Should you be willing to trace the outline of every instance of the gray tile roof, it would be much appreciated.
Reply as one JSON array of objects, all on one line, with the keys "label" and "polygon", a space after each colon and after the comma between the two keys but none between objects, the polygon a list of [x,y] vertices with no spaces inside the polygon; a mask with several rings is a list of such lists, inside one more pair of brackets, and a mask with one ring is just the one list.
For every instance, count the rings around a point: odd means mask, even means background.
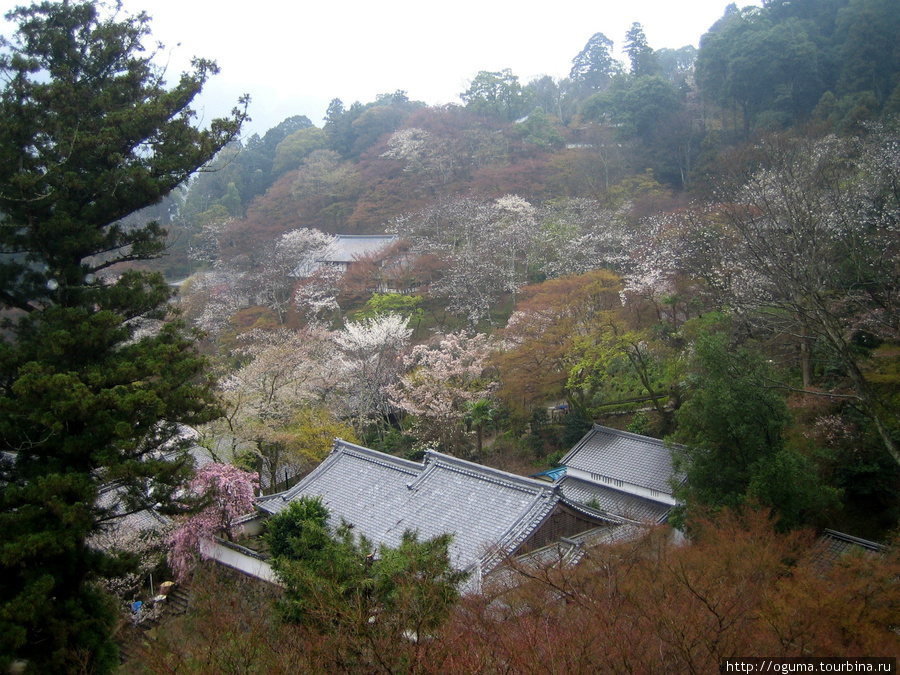
[{"label": "gray tile roof", "polygon": [[[147,508],[126,514],[124,489],[120,483],[114,482],[103,485],[98,492],[97,507],[109,510],[109,515],[115,517],[105,523],[107,528],[138,532],[156,530],[171,524],[170,518],[157,512],[152,508]],[[201,446],[193,445],[186,450],[187,454],[191,457],[196,469],[214,461],[206,449]],[[167,460],[175,460],[179,453],[172,452],[167,455]]]},{"label": "gray tile roof", "polygon": [[813,562],[816,567],[823,570],[832,566],[846,555],[865,555],[869,556],[878,555],[884,552],[885,547],[881,544],[828,529],[825,529],[822,535],[814,545],[813,556]]},{"label": "gray tile roof", "polygon": [[316,469],[293,488],[283,493],[260,499],[258,505],[263,512],[278,513],[291,501],[305,495],[319,495],[335,519],[343,519],[376,544],[398,545],[405,530],[416,530],[423,539],[449,533],[454,535],[450,549],[451,561],[457,569],[466,569],[480,563],[485,571],[513,552],[541,523],[561,498],[556,488],[546,482],[518,476],[435,452],[428,452],[422,465],[341,441],[337,441],[332,452]]},{"label": "gray tile roof", "polygon": [[667,504],[624,492],[570,475],[565,475],[557,483],[562,494],[568,501],[584,504],[590,504],[604,512],[626,518],[633,521],[644,522],[656,524],[663,521],[672,507]]},{"label": "gray tile roof", "polygon": [[542,574],[546,569],[569,567],[579,564],[593,547],[613,545],[637,538],[647,530],[641,525],[624,523],[601,526],[571,537],[566,537],[545,547],[524,553],[509,560],[507,564],[501,565],[490,572],[484,583],[493,593],[514,588],[520,584],[522,579]]},{"label": "gray tile roof", "polygon": [[595,425],[561,461],[561,465],[619,480],[668,495],[673,494],[670,481],[673,471],[672,460],[669,450],[661,440]]}]

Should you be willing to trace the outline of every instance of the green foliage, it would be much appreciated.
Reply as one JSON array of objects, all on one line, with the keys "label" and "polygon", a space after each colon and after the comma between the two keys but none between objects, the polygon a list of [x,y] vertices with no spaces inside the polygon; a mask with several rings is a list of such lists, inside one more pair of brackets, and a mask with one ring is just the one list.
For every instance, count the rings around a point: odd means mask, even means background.
[{"label": "green foliage", "polygon": [[516,125],[516,132],[521,135],[525,143],[542,150],[558,149],[565,145],[565,140],[555,126],[553,120],[542,108],[538,107],[530,113],[524,121]]},{"label": "green foliage", "polygon": [[695,344],[695,364],[690,399],[676,413],[678,428],[676,440],[687,445],[683,460],[691,495],[703,504],[715,506],[736,506],[741,503],[752,478],[752,470],[759,462],[783,449],[783,430],[787,421],[787,410],[783,397],[767,385],[768,372],[759,359],[745,350],[734,355],[727,334],[717,333],[699,337]]},{"label": "green foliage", "polygon": [[609,39],[602,33],[595,33],[588,41],[583,49],[573,60],[569,77],[585,92],[592,92],[601,91],[606,88],[613,77],[621,71],[621,65],[613,56],[613,41]]},{"label": "green foliage", "polygon": [[512,122],[521,116],[527,109],[527,100],[525,92],[519,83],[518,79],[509,68],[499,72],[480,71],[471,82],[468,90],[460,95],[467,108],[476,114],[483,115],[501,121]]},{"label": "green foliage", "polygon": [[[189,467],[180,448],[179,425],[204,422],[217,412],[202,358],[195,353],[193,337],[178,321],[165,322],[171,292],[161,275],[118,269],[110,275],[112,266],[159,257],[164,248],[165,231],[155,222],[124,226],[123,217],[158,202],[237,135],[245,113],[211,122],[207,130],[196,129],[190,104],[217,66],[201,59],[170,88],[140,45],[150,33],[147,15],[106,17],[94,2],[43,4],[17,9],[8,16],[19,24],[16,35],[2,44],[0,110],[0,304],[6,316],[0,350],[0,432],[8,455],[0,463],[0,528],[5,533],[0,546],[0,670],[15,658],[27,659],[34,672],[110,672],[116,663],[111,636],[116,620],[111,604],[96,590],[93,581],[107,567],[102,556],[84,543],[117,508],[132,510],[158,504],[167,506]],[[122,504],[97,505],[99,486],[118,480]]]},{"label": "green foliage", "polygon": [[595,411],[605,404],[614,404],[649,395],[660,416],[664,416],[663,404],[665,397],[661,392],[667,389],[663,364],[663,350],[649,342],[649,332],[630,330],[621,318],[611,313],[608,317],[597,316],[582,334],[574,338],[567,356],[569,374],[567,385],[571,397],[577,397],[586,411]]},{"label": "green foliage", "polygon": [[650,429],[650,420],[646,413],[642,411],[637,411],[633,416],[626,428],[626,430],[632,433],[642,435],[647,435]]},{"label": "green foliage", "polygon": [[635,21],[626,33],[625,46],[625,52],[628,56],[631,64],[631,74],[636,77],[649,77],[658,75],[661,70],[658,57],[654,50],[650,47],[641,24]]},{"label": "green foliage", "polygon": [[424,104],[409,100],[405,91],[399,90],[391,94],[381,94],[376,97],[376,101],[366,104],[356,101],[348,109],[340,99],[333,99],[327,109],[324,128],[328,142],[328,148],[345,158],[357,157],[383,137],[395,131],[409,115]]},{"label": "green foliage", "polygon": [[414,318],[420,322],[424,312],[420,306],[423,300],[422,296],[397,293],[375,293],[366,303],[364,307],[353,316],[357,320],[371,319],[391,314],[396,314],[403,317]]},{"label": "green foliage", "polygon": [[586,418],[583,412],[577,408],[573,408],[565,417],[563,423],[563,433],[561,439],[563,446],[567,448],[572,448],[592,428],[592,424],[590,420]]},{"label": "green foliage", "polygon": [[840,114],[835,107],[828,113],[832,124],[839,128],[861,112],[846,103],[865,94],[871,97],[870,118],[876,118],[893,91],[900,68],[900,57],[893,45],[900,25],[900,8],[889,0],[827,0],[813,4],[809,3],[766,3],[762,8],[748,7],[740,10],[732,6],[702,39],[697,61],[697,82],[702,95],[722,105],[725,110],[738,109],[742,115],[742,132],[774,124],[781,126],[804,122],[829,91],[842,101]]},{"label": "green foliage", "polygon": [[782,529],[797,528],[821,522],[828,512],[838,507],[842,494],[841,490],[821,483],[819,479],[819,469],[815,462],[799,452],[786,448],[770,456],[756,468],[747,490],[748,497],[775,508],[779,516],[778,526]]},{"label": "green foliage", "polygon": [[291,502],[286,509],[266,521],[266,529],[264,537],[272,556],[276,558],[287,557],[296,560],[301,559],[315,561],[333,542],[328,529],[328,520],[329,514],[320,497],[309,497]]},{"label": "green foliage", "polygon": [[786,403],[781,392],[770,385],[773,379],[769,366],[757,355],[745,349],[734,349],[726,332],[699,335],[694,344],[695,353],[690,398],[676,413],[678,430],[673,439],[685,445],[674,452],[676,469],[686,474],[685,484],[677,491],[688,506],[697,505],[713,508],[742,506],[749,498],[773,508],[780,514],[782,527],[798,527],[814,521],[826,508],[835,506],[840,493],[819,483],[817,467],[811,460],[785,445],[784,431],[789,419]]},{"label": "green foliage", "polygon": [[469,574],[453,570],[450,564],[448,551],[453,535],[442,535],[423,541],[413,532],[405,531],[399,546],[395,548],[381,546],[379,556],[373,565],[374,594],[381,606],[383,620],[393,619],[398,630],[413,629],[416,635],[422,635],[422,631],[432,631],[444,623],[459,597],[459,587]]},{"label": "green foliage", "polygon": [[399,640],[437,628],[446,620],[458,597],[458,588],[468,574],[451,569],[448,551],[452,537],[445,535],[422,541],[412,532],[405,532],[397,548],[381,546],[377,550],[363,537],[355,537],[351,526],[343,523],[335,529],[328,525],[328,512],[319,498],[303,498],[268,520],[265,536],[274,557],[272,564],[287,588],[280,607],[285,619],[322,632],[340,631],[361,636],[387,633]]},{"label": "green foliage", "polygon": [[280,175],[290,170],[298,168],[303,160],[315,151],[326,149],[327,137],[325,130],[311,126],[297,131],[287,137],[277,146],[272,168],[275,175]]},{"label": "green foliage", "polygon": [[476,400],[467,402],[465,406],[465,419],[467,426],[474,427],[477,435],[477,440],[476,451],[480,457],[483,447],[483,434],[484,430],[494,424],[498,416],[499,412],[494,401],[487,398],[481,398]]},{"label": "green foliage", "polygon": [[528,433],[525,440],[527,446],[533,453],[536,459],[540,460],[546,455],[548,442],[551,438],[554,429],[551,425],[550,416],[546,408],[540,407],[532,409],[528,427]]}]

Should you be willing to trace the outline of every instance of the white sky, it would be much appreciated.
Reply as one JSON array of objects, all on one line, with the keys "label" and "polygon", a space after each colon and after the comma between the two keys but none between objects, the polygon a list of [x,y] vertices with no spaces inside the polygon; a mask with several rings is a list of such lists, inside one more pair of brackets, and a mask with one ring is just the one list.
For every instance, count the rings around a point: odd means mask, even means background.
[{"label": "white sky", "polygon": [[[251,94],[251,122],[245,130],[261,134],[290,115],[303,114],[320,127],[329,101],[338,97],[346,104],[373,101],[377,94],[406,90],[409,98],[431,104],[460,103],[459,96],[478,72],[510,68],[523,85],[537,75],[567,76],[573,59],[595,32],[603,32],[620,50],[632,21],[641,23],[653,49],[697,44],[701,35],[723,14],[729,0],[590,0],[549,2],[500,0],[461,0],[445,4],[406,0],[319,0],[315,2],[256,0],[227,2],[207,0],[123,0],[128,12],[147,11],[152,18],[153,35],[171,51],[172,82],[194,55],[216,60],[222,72],[207,84],[200,106],[206,119],[227,113],[242,93]],[[3,12],[26,1],[0,0]],[[759,0],[745,0],[739,4],[759,4]]]}]

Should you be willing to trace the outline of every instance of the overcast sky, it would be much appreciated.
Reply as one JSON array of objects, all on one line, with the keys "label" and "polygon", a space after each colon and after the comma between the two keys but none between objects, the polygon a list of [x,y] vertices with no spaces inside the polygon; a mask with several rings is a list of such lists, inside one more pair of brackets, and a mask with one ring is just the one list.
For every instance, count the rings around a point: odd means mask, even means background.
[{"label": "overcast sky", "polygon": [[[243,92],[252,95],[250,132],[262,133],[290,115],[303,114],[320,127],[329,101],[338,97],[345,103],[374,101],[376,94],[405,90],[410,98],[432,105],[460,102],[459,97],[479,70],[495,71],[510,68],[523,85],[538,75],[567,76],[573,59],[595,32],[603,32],[621,50],[625,33],[634,21],[642,24],[652,48],[697,45],[701,35],[723,14],[729,0],[631,0],[627,2],[606,0],[541,2],[502,0],[460,0],[444,3],[403,0],[362,1],[346,0],[309,2],[261,0],[226,2],[206,0],[123,0],[127,12],[147,11],[152,18],[153,35],[168,48],[173,81],[194,55],[217,60],[222,72],[207,85],[201,105],[206,118],[226,114]],[[4,11],[21,2],[0,0]],[[739,4],[759,4],[758,0],[747,0]]]}]

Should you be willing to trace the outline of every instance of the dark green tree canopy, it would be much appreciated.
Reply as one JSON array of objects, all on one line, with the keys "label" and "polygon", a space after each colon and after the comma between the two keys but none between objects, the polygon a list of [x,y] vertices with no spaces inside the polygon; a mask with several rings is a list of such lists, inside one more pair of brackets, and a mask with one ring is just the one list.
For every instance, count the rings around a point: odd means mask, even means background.
[{"label": "dark green tree canopy", "polygon": [[690,398],[677,412],[678,431],[674,439],[685,445],[674,452],[675,465],[687,478],[676,491],[689,510],[697,505],[708,508],[737,507],[750,500],[772,508],[780,515],[782,527],[797,527],[811,524],[838,501],[839,492],[821,484],[813,462],[786,444],[784,431],[790,417],[783,391],[773,388],[770,364],[764,362],[759,355],[745,348],[734,348],[726,331],[700,335],[694,344],[693,372],[689,377]]},{"label": "dark green tree canopy", "polygon": [[480,71],[471,82],[468,90],[460,95],[467,108],[478,114],[509,122],[514,121],[527,111],[526,93],[519,83],[518,77],[508,68],[498,72]]},{"label": "dark green tree canopy", "polygon": [[80,294],[70,298],[70,291],[83,286],[85,277],[119,262],[158,256],[164,247],[160,229],[154,225],[127,231],[117,224],[123,217],[156,202],[182,182],[236,134],[243,113],[237,111],[232,119],[213,121],[208,130],[196,129],[190,103],[217,68],[211,61],[195,60],[193,72],[183,74],[176,85],[167,89],[163,73],[141,47],[149,32],[149,18],[143,14],[123,20],[101,17],[95,4],[42,4],[13,11],[7,16],[21,27],[14,38],[0,42],[0,73],[6,84],[0,96],[0,211],[2,305],[27,311],[52,304],[68,305],[83,302]]},{"label": "dark green tree canopy", "polygon": [[659,59],[655,51],[650,47],[641,24],[636,21],[626,33],[625,44],[625,50],[631,64],[631,74],[637,77],[654,76],[660,73]]},{"label": "dark green tree canopy", "polygon": [[573,60],[569,77],[588,91],[602,91],[616,74],[621,72],[621,64],[613,57],[613,49],[614,43],[602,33],[595,33],[589,40],[583,49]]},{"label": "dark green tree canopy", "polygon": [[740,111],[744,136],[756,128],[773,129],[805,122],[819,105],[827,104],[829,116],[836,126],[859,119],[874,119],[881,113],[897,86],[897,73],[900,68],[900,54],[894,45],[900,22],[900,6],[891,0],[772,0],[759,8],[749,7],[739,10],[733,4],[701,39],[697,62],[697,84],[704,97],[728,110]]},{"label": "dark green tree canopy", "polygon": [[285,594],[280,606],[284,619],[318,631],[345,634],[350,640],[369,645],[380,642],[390,644],[423,630],[434,630],[446,620],[459,595],[459,588],[469,573],[455,570],[450,563],[449,548],[453,536],[446,534],[422,541],[415,532],[405,531],[397,547],[375,546],[364,537],[355,535],[351,525],[330,523],[330,514],[319,497],[303,497],[269,519],[265,536],[273,557],[273,566],[285,586]]},{"label": "dark green tree canopy", "polygon": [[[180,425],[208,420],[217,410],[203,362],[180,322],[167,320],[171,291],[161,275],[131,270],[128,264],[162,255],[166,232],[156,223],[122,225],[122,218],[158,202],[236,137],[246,113],[241,110],[198,129],[190,104],[217,66],[201,59],[171,87],[142,45],[149,36],[148,16],[107,16],[95,2],[43,3],[8,13],[18,32],[0,42],[0,305],[3,332],[0,341],[0,481],[0,575],[0,671],[15,659],[26,659],[32,672],[75,672],[78,659],[91,672],[108,672],[117,665],[111,636],[116,614],[93,583],[106,569],[105,556],[86,547],[86,539],[115,516],[148,506],[168,504],[187,471]],[[100,486],[116,481],[118,499],[98,502]]]}]

